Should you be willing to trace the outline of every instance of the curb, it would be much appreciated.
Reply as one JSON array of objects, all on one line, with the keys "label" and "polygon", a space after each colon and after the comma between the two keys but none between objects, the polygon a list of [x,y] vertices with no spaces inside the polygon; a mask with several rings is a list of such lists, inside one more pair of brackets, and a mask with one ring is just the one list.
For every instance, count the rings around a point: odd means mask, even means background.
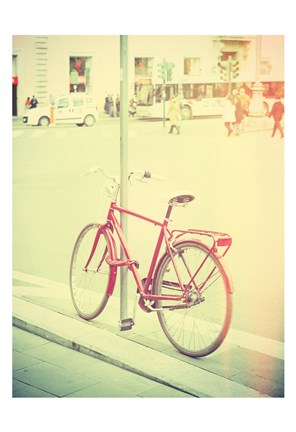
[{"label": "curb", "polygon": [[[272,119],[264,117],[262,118],[248,117],[248,122],[245,128],[244,133],[252,133],[265,131],[273,129],[273,124]],[[30,129],[30,127],[22,122],[22,117],[13,117],[12,122],[12,129]],[[108,117],[100,116],[97,124],[103,119],[104,121],[109,119]],[[52,128],[57,126],[56,124],[51,124],[48,126]],[[140,121],[143,119],[138,118],[132,120],[136,120]],[[196,118],[192,120],[199,120]],[[66,126],[64,125],[57,125],[60,126]],[[111,121],[115,119],[111,119]],[[204,120],[204,118],[201,119]],[[283,127],[284,129],[284,124]]]},{"label": "curb", "polygon": [[105,329],[99,328],[91,323],[68,317],[63,314],[14,296],[13,301],[13,325],[22,329],[69,348],[99,359],[162,384],[166,385],[195,397],[248,397],[262,398],[271,397],[255,390],[182,361],[128,339],[124,338]]}]

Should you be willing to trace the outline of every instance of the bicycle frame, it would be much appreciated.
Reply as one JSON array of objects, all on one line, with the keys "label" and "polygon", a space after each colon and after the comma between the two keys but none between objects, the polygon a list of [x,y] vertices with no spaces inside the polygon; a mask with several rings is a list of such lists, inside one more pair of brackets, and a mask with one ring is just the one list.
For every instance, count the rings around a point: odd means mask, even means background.
[{"label": "bicycle frame", "polygon": [[[216,253],[217,246],[226,246],[227,248],[223,255],[225,255],[231,244],[231,238],[226,234],[209,231],[192,230],[182,231],[175,230],[171,232],[168,228],[169,218],[173,207],[169,205],[165,218],[162,223],[117,205],[113,200],[110,204],[106,223],[100,225],[89,258],[84,268],[86,271],[93,256],[101,234],[104,232],[110,247],[110,255],[106,257],[106,261],[112,269],[110,281],[107,292],[108,297],[112,295],[114,289],[117,273],[117,267],[123,266],[127,266],[132,273],[136,283],[139,292],[143,299],[154,301],[157,300],[165,300],[178,301],[185,299],[186,287],[191,285],[199,270],[198,268],[193,276],[190,275],[190,282],[184,287],[175,263],[173,253],[173,246],[172,241],[174,232],[180,233],[175,237],[177,239],[186,234],[192,234],[205,235],[213,238],[213,245],[204,261],[205,262],[208,256],[212,253]],[[115,211],[143,220],[156,226],[160,227],[160,231],[150,265],[147,278],[142,281],[138,272],[139,265],[137,261],[133,260],[129,251],[128,246],[120,225],[115,215]],[[179,285],[182,291],[182,295],[156,295],[149,293],[149,286],[152,284],[153,276],[155,272],[160,252],[164,241],[167,253],[170,255]],[[116,233],[120,244],[124,252],[126,258],[125,262],[117,258],[116,245],[114,235],[114,229]],[[221,236],[228,236],[221,239]]]},{"label": "bicycle frame", "polygon": [[[180,300],[184,296],[160,296],[154,295],[148,292],[151,284],[155,269],[157,264],[160,251],[164,241],[168,251],[173,261],[173,256],[170,247],[170,242],[171,234],[168,228],[168,214],[162,223],[153,219],[147,217],[119,206],[116,203],[112,202],[108,213],[107,222],[103,227],[102,230],[111,230],[110,235],[113,246],[116,244],[112,233],[114,228],[126,258],[126,261],[122,261],[118,260],[115,252],[113,258],[109,256],[106,260],[110,266],[127,266],[131,271],[136,282],[139,292],[144,299],[155,300],[163,299],[164,300]],[[159,227],[160,227],[160,231],[150,265],[147,277],[145,280],[144,285],[141,279],[138,270],[139,265],[137,261],[133,260],[129,251],[128,246],[120,225],[114,213],[115,211],[126,214],[130,216],[135,217]],[[184,294],[185,290],[179,275],[177,268],[175,267],[177,277],[181,288]]]},{"label": "bicycle frame", "polygon": [[[117,203],[120,185],[116,177],[108,175],[100,168],[93,168],[83,175],[101,172],[109,180],[105,187],[110,200],[106,218],[102,223],[90,223],[82,229],[75,243],[70,264],[70,288],[73,304],[80,317],[86,320],[94,319],[102,313],[115,288],[118,269],[124,270],[121,288],[120,305],[120,330],[130,330],[134,324],[134,318],[127,318],[125,279],[127,270],[130,270],[136,285],[137,305],[146,313],[152,312],[156,313],[165,336],[179,352],[192,357],[202,357],[210,354],[218,348],[224,340],[230,327],[232,311],[232,281],[223,261],[224,256],[230,248],[233,239],[227,234],[208,230],[188,229],[184,230],[169,228],[170,217],[173,207],[186,206],[196,198],[191,192],[185,191],[172,192],[168,200],[168,207],[164,218],[159,221],[128,209]],[[124,230],[120,223],[122,214],[140,220],[157,228],[149,257],[151,261],[139,270],[139,263],[130,252]],[[135,171],[130,173],[128,178],[143,181],[147,179],[161,179],[148,171]],[[144,279],[139,275],[145,272]]]}]

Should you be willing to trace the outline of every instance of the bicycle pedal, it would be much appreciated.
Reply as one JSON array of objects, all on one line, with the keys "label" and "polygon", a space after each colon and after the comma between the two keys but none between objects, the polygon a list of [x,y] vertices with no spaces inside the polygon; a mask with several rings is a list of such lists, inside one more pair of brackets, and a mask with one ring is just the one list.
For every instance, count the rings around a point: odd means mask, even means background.
[{"label": "bicycle pedal", "polygon": [[133,325],[134,325],[134,320],[131,318],[126,318],[128,319],[124,319],[119,322],[120,327],[120,331],[124,331],[131,330]]}]

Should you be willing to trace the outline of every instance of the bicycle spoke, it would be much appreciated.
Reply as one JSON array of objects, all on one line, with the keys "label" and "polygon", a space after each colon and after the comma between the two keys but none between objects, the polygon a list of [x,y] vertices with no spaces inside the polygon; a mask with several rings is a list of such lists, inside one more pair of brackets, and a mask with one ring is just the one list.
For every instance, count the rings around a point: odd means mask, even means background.
[{"label": "bicycle spoke", "polygon": [[[180,308],[181,302],[172,302],[159,301],[156,307],[164,307],[158,314],[159,320],[164,331],[169,340],[179,351],[192,356],[202,356],[214,351],[223,341],[229,328],[231,315],[231,298],[227,291],[225,278],[217,259],[206,247],[195,242],[186,241],[179,248],[175,256],[175,265],[186,290],[184,295],[187,300],[187,306],[183,303],[184,307]],[[183,292],[179,286],[170,256],[168,254],[160,268],[154,286],[155,292],[159,295],[168,295],[170,291],[179,291],[180,296]],[[190,287],[185,283],[192,282]],[[169,302],[170,308],[165,308]],[[194,274],[194,284],[192,279]]]},{"label": "bicycle spoke", "polygon": [[[98,225],[89,225],[81,233],[76,243],[73,253],[71,264],[70,280],[71,284],[71,294],[74,305],[80,316],[86,319],[92,319],[102,312],[107,302],[108,298],[106,294],[109,282],[110,268],[105,261],[108,251],[108,246],[104,234],[101,233],[99,241],[95,243],[96,234],[98,229]],[[88,261],[88,268],[85,270],[85,265]]]}]

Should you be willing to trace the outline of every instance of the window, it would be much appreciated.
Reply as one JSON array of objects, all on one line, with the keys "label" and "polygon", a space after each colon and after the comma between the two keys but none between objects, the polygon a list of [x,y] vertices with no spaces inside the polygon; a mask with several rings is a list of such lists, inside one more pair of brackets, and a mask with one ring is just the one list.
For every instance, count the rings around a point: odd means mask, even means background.
[{"label": "window", "polygon": [[75,99],[77,98],[73,99],[73,106],[77,106],[75,107],[82,106],[84,104],[84,100],[82,99]]},{"label": "window", "polygon": [[201,73],[201,65],[200,58],[184,58],[184,75],[195,76],[200,75]]},{"label": "window", "polygon": [[187,99],[198,99],[198,84],[184,84],[183,86],[183,90],[184,98]]},{"label": "window", "polygon": [[228,92],[228,83],[209,83],[207,84],[183,84],[183,91],[185,99],[190,99],[201,100],[204,98],[208,98],[225,97]]},{"label": "window", "polygon": [[278,97],[283,98],[284,96],[284,82],[263,82],[264,89],[264,93],[263,96],[267,98],[274,98]]},{"label": "window", "polygon": [[95,104],[94,100],[92,98],[88,97],[86,97],[86,104]]},{"label": "window", "polygon": [[137,101],[138,105],[152,105],[153,101],[153,86],[151,80],[139,80],[137,84],[135,86],[135,92],[137,95]]},{"label": "window", "polygon": [[92,57],[80,57],[69,57],[69,65],[70,87],[70,92],[83,92],[90,93],[92,89],[91,83],[92,73],[91,65],[92,63]]},{"label": "window", "polygon": [[230,56],[232,60],[237,60],[237,55],[238,53],[234,51],[223,51],[221,55],[221,60],[223,61],[227,61]]},{"label": "window", "polygon": [[225,97],[227,95],[228,91],[228,83],[216,83],[214,84],[213,93],[213,97]]},{"label": "window", "polygon": [[263,75],[270,75],[272,70],[272,65],[270,59],[261,59],[260,66],[260,74]]},{"label": "window", "polygon": [[135,58],[135,76],[141,76],[152,77],[153,67],[153,58],[143,57],[145,58]]},{"label": "window", "polygon": [[64,98],[59,100],[58,99],[57,108],[66,108],[70,105],[69,104],[68,98]]}]

